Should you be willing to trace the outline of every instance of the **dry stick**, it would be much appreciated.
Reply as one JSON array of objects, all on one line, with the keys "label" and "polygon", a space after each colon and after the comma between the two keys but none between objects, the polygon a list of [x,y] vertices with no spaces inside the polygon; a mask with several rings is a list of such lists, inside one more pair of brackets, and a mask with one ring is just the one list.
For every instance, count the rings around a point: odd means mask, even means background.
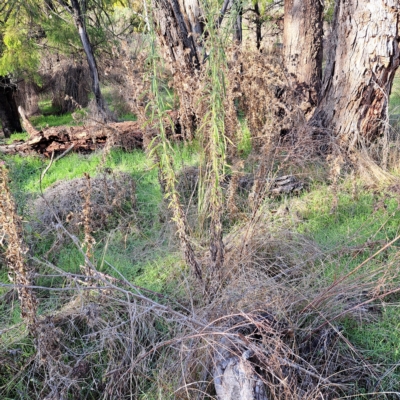
[{"label": "dry stick", "polygon": [[374,258],[393,244],[398,240],[400,239],[400,235],[399,235],[394,239],[392,240],[371,256],[369,257],[365,260],[353,270],[341,278],[337,280],[328,287],[329,288],[319,296],[319,298],[314,301],[313,301],[306,306],[300,313],[303,313],[311,307],[316,307],[322,302],[325,297],[324,297],[328,292],[346,279],[360,269],[366,264]]},{"label": "dry stick", "polygon": [[43,179],[45,175],[52,165],[53,164],[54,156],[55,152],[53,151],[51,155],[51,157],[50,161],[48,165],[44,170],[41,175],[40,178],[39,183],[40,181],[40,184]]}]

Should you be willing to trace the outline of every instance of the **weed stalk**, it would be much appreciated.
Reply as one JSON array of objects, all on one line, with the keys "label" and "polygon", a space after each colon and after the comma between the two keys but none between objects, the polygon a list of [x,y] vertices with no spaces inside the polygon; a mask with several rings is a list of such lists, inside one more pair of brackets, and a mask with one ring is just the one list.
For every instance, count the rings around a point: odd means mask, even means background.
[{"label": "weed stalk", "polygon": [[9,180],[8,171],[5,163],[0,161],[0,234],[1,236],[0,245],[4,245],[4,239],[7,247],[5,253],[11,282],[16,285],[21,309],[21,315],[32,334],[33,333],[37,322],[37,299],[35,294],[31,287],[33,280],[32,278],[33,274],[32,268],[27,264],[26,256],[29,250],[23,238],[23,232],[22,221],[16,210],[16,206],[8,184]]}]

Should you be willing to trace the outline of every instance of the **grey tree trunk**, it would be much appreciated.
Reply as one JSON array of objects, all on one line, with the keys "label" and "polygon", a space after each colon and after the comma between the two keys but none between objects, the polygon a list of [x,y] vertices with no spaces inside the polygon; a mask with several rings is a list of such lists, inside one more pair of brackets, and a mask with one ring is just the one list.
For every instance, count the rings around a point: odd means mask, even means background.
[{"label": "grey tree trunk", "polygon": [[81,6],[78,0],[71,0],[72,10],[73,19],[77,29],[86,55],[89,67],[90,74],[92,82],[92,91],[93,91],[98,112],[102,119],[105,121],[112,119],[109,114],[106,110],[106,105],[100,89],[100,84],[97,65],[92,46],[89,39],[86,28],[84,19],[84,15],[82,12]]},{"label": "grey tree trunk", "polygon": [[19,82],[18,81],[17,90],[15,94],[15,98],[17,106],[22,106],[28,116],[34,115],[39,113],[40,111],[38,103],[39,101],[37,86],[33,83],[27,80],[23,80]]},{"label": "grey tree trunk", "polygon": [[88,106],[89,100],[89,96],[90,88],[87,83],[88,79],[87,69],[81,65],[73,66],[69,65],[65,73],[65,86],[63,91],[61,91],[62,98],[60,99],[61,109],[63,113],[75,111],[79,106],[84,107]]},{"label": "grey tree trunk", "polygon": [[256,29],[256,46],[258,51],[260,51],[261,47],[262,35],[262,22],[260,8],[258,2],[259,1],[257,1],[254,6],[254,11],[256,15],[255,19]]},{"label": "grey tree trunk", "polygon": [[18,110],[15,99],[16,86],[11,83],[9,78],[5,77],[0,77],[0,120],[2,125],[2,129],[5,137],[9,138],[13,132],[22,132],[23,130],[20,122]]},{"label": "grey tree trunk", "polygon": [[300,93],[303,100],[310,103],[309,110],[317,104],[318,93],[320,89],[322,74],[323,38],[323,23],[322,19],[323,7],[321,0],[285,0],[284,5],[284,28],[283,41],[285,66],[293,84],[296,89]]},{"label": "grey tree trunk", "polygon": [[331,44],[321,90],[319,104],[310,122],[311,126],[328,130],[338,136],[340,145],[351,149],[361,141],[373,141],[383,133],[387,122],[388,101],[396,71],[399,65],[400,56],[399,39],[399,22],[400,4],[398,0],[337,0],[335,8],[331,39]]}]

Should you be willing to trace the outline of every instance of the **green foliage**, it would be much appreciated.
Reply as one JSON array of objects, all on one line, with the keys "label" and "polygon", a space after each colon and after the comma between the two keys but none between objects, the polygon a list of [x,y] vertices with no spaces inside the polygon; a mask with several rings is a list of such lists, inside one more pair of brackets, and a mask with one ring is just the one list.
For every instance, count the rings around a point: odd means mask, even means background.
[{"label": "green foliage", "polygon": [[46,38],[51,46],[56,48],[59,51],[65,54],[70,54],[76,52],[76,49],[82,46],[78,32],[72,20],[71,16],[67,14],[63,14],[63,16],[51,13],[48,18],[42,18],[41,25],[46,33]]},{"label": "green foliage", "polygon": [[0,58],[0,75],[7,75],[11,73],[15,73],[24,74],[29,73],[31,74],[36,72],[40,61],[40,57],[36,43],[30,36],[30,32],[26,27],[19,25],[9,24],[3,32],[3,41],[4,43],[3,52]]},{"label": "green foliage", "polygon": [[238,130],[238,134],[237,141],[238,142],[237,147],[238,154],[243,158],[246,159],[250,154],[252,150],[252,146],[251,133],[247,125],[246,121],[242,119],[241,121],[240,119],[240,130]]},{"label": "green foliage", "polygon": [[[40,80],[37,73],[43,49],[70,55],[76,54],[82,47],[79,35],[71,14],[56,2],[52,2],[52,10],[40,0],[33,0],[18,4],[10,1],[10,8],[3,9],[4,13],[8,15],[8,19],[0,25],[0,70],[0,76],[12,73],[17,76],[29,76],[34,78],[39,84]],[[113,1],[106,0],[99,2],[87,2],[87,7],[85,15],[86,28],[95,53],[100,53],[106,51],[111,51],[112,46],[118,45],[115,38],[120,32],[125,32],[131,24],[136,25],[138,30],[141,23],[137,13],[131,12],[129,8],[114,5]]]},{"label": "green foliage", "polygon": [[335,1],[333,0],[328,0],[324,2],[324,18],[327,22],[331,23],[333,21],[333,17],[335,5]]}]

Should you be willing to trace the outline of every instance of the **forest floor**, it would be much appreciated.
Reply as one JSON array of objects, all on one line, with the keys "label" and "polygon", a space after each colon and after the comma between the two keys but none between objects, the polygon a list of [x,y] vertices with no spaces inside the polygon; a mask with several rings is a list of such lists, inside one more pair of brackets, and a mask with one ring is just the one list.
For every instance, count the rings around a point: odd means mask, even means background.
[{"label": "forest floor", "polygon": [[[343,345],[348,345],[370,365],[380,365],[379,387],[375,390],[382,395],[369,395],[364,398],[399,398],[400,366],[400,294],[395,292],[399,285],[399,241],[379,253],[383,247],[400,234],[400,185],[373,187],[354,175],[343,174],[333,190],[323,165],[307,165],[302,169],[286,166],[284,173],[293,175],[306,185],[300,194],[265,198],[262,202],[259,225],[265,227],[265,249],[261,249],[260,238],[254,232],[254,241],[259,247],[254,262],[262,266],[269,265],[273,268],[293,268],[297,265],[308,265],[314,270],[307,295],[312,304],[318,287],[328,288],[343,280],[349,292],[340,292],[341,299],[334,303],[330,323],[339,329],[344,338]],[[92,209],[94,246],[92,258],[99,272],[118,279],[123,277],[132,284],[181,302],[186,293],[186,270],[169,212],[164,202],[156,168],[142,150],[127,152],[116,148],[106,152],[102,150],[86,155],[71,153],[60,159],[42,175],[50,160],[33,156],[2,156],[9,169],[11,189],[24,222],[26,240],[35,258],[47,261],[65,273],[79,275],[85,262],[81,249],[60,231],[49,210],[50,205],[58,213],[68,229],[82,241],[84,237],[81,218],[86,181],[83,174],[90,175],[92,183]],[[26,360],[32,353],[32,344],[25,338],[18,300],[14,297],[9,301],[10,288],[6,286],[0,288],[0,360],[6,352],[24,352]],[[61,307],[65,300],[58,292],[45,289],[64,287],[65,277],[51,273],[46,265],[37,271],[36,284],[40,301],[39,314],[48,315]],[[194,188],[193,172],[198,164],[198,143],[174,144],[174,166],[180,186]],[[224,225],[224,235],[227,241],[251,218],[252,211],[247,203],[247,193],[241,193],[237,199],[239,212],[235,218]],[[57,116],[50,114],[48,103],[42,103],[43,115],[30,119],[36,127],[76,124],[71,115]],[[3,369],[0,374],[0,398],[10,399],[18,393],[27,392],[27,387],[10,378],[10,372]],[[390,104],[392,129],[397,131],[400,127],[400,77],[397,77]],[[197,209],[195,195],[191,194],[186,199],[188,219],[192,223],[193,237],[201,238],[201,232],[196,232]],[[244,162],[251,153],[251,140],[243,121],[240,145]],[[5,265],[0,265],[0,283],[9,284]],[[371,388],[359,387],[352,392],[361,398],[363,393],[371,392]],[[391,164],[393,176],[398,176],[400,164]],[[25,140],[26,134],[17,134],[9,140]],[[290,240],[290,248],[279,247],[278,242]],[[134,115],[127,115],[121,119],[134,119]],[[201,240],[197,252],[205,248]],[[49,204],[42,203],[42,192]],[[249,174],[254,172],[249,162]],[[109,192],[112,201],[103,194]],[[356,287],[355,296],[349,290]],[[380,296],[392,290],[392,295]],[[371,298],[375,299],[371,303],[363,304]],[[341,312],[351,307],[351,312]]]}]

